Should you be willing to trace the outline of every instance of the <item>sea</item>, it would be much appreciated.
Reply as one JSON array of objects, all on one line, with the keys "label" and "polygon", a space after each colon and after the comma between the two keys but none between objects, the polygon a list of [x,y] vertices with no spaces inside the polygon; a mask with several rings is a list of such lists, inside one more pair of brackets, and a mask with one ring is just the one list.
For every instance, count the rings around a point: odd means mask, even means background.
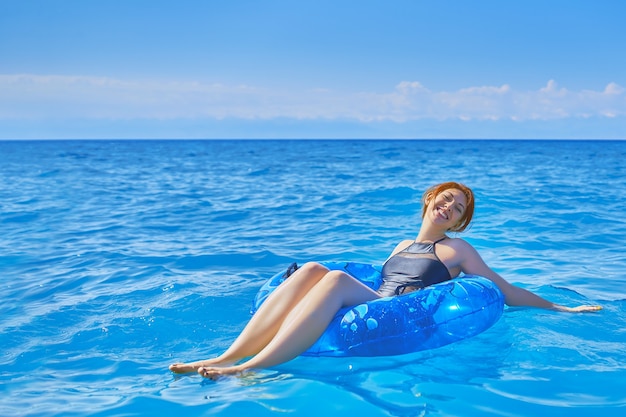
[{"label": "sea", "polygon": [[[460,140],[61,140],[23,141],[0,141],[0,416],[8,416],[462,416],[626,416],[626,141]],[[599,304],[604,308],[597,313],[575,314],[509,306],[496,324],[479,335],[440,348],[398,356],[335,358],[300,357],[276,367],[212,381],[195,374],[174,375],[167,369],[170,363],[210,358],[224,351],[248,322],[254,297],[265,281],[295,261],[350,261],[381,264],[400,240],[416,238],[421,220],[421,196],[427,187],[443,181],[458,181],[473,188],[478,202],[472,227],[459,235],[473,245],[488,265],[510,282],[563,305]]]}]

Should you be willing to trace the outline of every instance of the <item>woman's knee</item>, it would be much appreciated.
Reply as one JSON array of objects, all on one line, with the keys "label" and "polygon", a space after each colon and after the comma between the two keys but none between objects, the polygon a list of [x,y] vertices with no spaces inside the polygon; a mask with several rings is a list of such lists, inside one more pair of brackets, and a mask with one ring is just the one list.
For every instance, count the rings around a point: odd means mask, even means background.
[{"label": "woman's knee", "polygon": [[322,276],[328,273],[329,269],[319,263],[315,262],[308,262],[304,264],[298,269],[298,271],[303,270],[301,271],[307,275],[322,275]]},{"label": "woman's knee", "polygon": [[333,287],[339,286],[343,283],[348,280],[355,280],[351,276],[342,271],[338,270],[329,270],[323,277],[319,283],[326,286]]},{"label": "woman's knee", "polygon": [[380,298],[378,294],[370,288],[349,274],[342,271],[334,270],[336,271],[330,271],[321,279],[316,288],[327,296],[333,295],[343,307],[360,303]]},{"label": "woman's knee", "polygon": [[312,281],[317,282],[323,278],[329,271],[329,269],[318,263],[314,262],[307,262],[297,269],[287,281]]}]

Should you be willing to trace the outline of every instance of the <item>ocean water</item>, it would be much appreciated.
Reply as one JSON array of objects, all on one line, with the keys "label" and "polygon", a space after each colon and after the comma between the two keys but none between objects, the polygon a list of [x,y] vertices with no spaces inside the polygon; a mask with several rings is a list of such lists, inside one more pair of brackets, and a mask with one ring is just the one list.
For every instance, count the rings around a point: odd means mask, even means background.
[{"label": "ocean water", "polygon": [[[623,416],[626,412],[626,141],[177,141],[0,141],[0,416],[169,416],[173,415],[424,416]],[[414,238],[420,225],[420,197],[426,187],[448,179],[463,182],[475,189],[477,206],[473,228],[460,235],[472,243],[491,267],[512,282],[559,303],[574,305],[585,303],[602,304],[603,311],[591,314],[569,314],[526,308],[508,308],[496,325],[478,336],[445,347],[408,355],[371,358],[300,358],[271,369],[209,382],[196,375],[176,376],[167,371],[170,363],[211,357],[222,352],[245,325],[255,293],[268,278],[294,261],[335,260],[381,263],[399,240]]]}]

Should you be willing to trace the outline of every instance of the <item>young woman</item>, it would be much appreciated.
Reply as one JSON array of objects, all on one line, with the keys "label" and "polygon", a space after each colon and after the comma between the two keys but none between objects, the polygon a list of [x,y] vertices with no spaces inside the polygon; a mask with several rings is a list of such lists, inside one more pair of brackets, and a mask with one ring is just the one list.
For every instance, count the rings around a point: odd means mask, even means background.
[{"label": "young woman", "polygon": [[[189,363],[178,363],[170,366],[171,372],[184,373],[196,371],[205,377],[212,378],[220,375],[235,374],[254,368],[267,368],[293,359],[310,347],[321,335],[339,309],[386,296],[397,295],[457,277],[461,273],[478,275],[488,278],[498,286],[504,295],[506,304],[510,306],[530,306],[566,312],[587,312],[601,310],[599,306],[580,306],[572,308],[555,304],[519,287],[512,285],[488,267],[474,248],[462,239],[449,237],[445,234],[450,231],[461,232],[470,224],[474,210],[474,197],[470,188],[458,183],[446,182],[427,189],[423,197],[422,224],[416,239],[403,241],[398,244],[384,265],[382,271],[383,283],[377,292],[342,271],[331,271],[318,263],[307,263],[297,270],[268,297],[232,345],[221,355],[215,358]],[[235,365],[239,360],[250,357],[242,363]]]}]

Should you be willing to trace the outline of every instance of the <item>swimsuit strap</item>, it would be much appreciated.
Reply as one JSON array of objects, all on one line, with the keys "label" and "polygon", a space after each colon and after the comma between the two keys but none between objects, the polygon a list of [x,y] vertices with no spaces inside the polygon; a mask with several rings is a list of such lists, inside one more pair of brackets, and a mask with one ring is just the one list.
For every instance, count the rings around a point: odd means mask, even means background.
[{"label": "swimsuit strap", "polygon": [[[434,245],[448,238],[449,237],[445,236],[444,237],[436,241],[432,242],[432,246],[434,247]],[[427,244],[429,243],[415,241],[412,243],[419,244]]]}]

